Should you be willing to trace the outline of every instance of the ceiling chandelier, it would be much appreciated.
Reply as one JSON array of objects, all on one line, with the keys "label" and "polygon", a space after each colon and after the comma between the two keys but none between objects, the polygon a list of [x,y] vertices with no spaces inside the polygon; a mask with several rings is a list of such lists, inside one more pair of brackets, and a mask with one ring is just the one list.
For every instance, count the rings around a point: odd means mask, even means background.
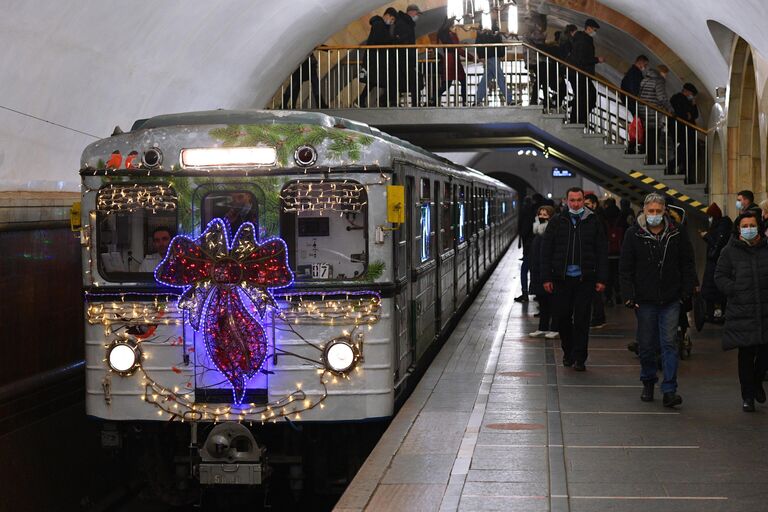
[{"label": "ceiling chandelier", "polygon": [[492,25],[498,23],[504,32],[516,34],[518,30],[518,9],[515,0],[448,0],[447,11],[448,18],[454,18],[464,26],[479,26],[484,29],[491,29]]}]

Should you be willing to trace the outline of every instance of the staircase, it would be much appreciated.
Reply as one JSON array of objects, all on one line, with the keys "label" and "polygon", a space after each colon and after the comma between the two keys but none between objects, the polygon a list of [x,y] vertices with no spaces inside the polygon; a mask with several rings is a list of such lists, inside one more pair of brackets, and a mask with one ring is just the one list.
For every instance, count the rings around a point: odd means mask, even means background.
[{"label": "staircase", "polygon": [[[400,93],[396,99],[368,100],[365,108],[358,106],[358,98],[366,94],[366,83],[357,79],[359,71],[377,50],[366,47],[319,47],[315,61],[317,77],[293,76],[276,94],[271,108],[312,110],[321,105],[326,114],[365,123],[432,151],[471,150],[520,145],[535,146],[568,163],[598,185],[636,201],[651,191],[660,192],[692,213],[702,215],[708,204],[708,155],[705,131],[670,115],[620,90],[598,77],[584,73],[566,63],[523,43],[492,45],[420,45],[391,48],[384,57],[399,59],[404,49],[416,49],[419,61],[419,83],[416,88],[420,105],[441,104],[445,106],[411,106],[409,89]],[[440,67],[452,51],[455,62],[466,54],[467,98],[470,105],[489,68],[487,56],[496,53],[507,87],[507,98],[500,98],[498,86],[476,106],[462,106],[459,88],[452,84],[439,98],[437,86],[445,75]],[[671,137],[690,137],[689,176],[666,174],[665,168],[674,167],[675,145],[689,141],[668,140],[661,127],[666,127]],[[657,165],[647,165],[645,154],[629,154],[634,145],[627,139],[630,126],[643,140],[660,139]],[[597,94],[594,108],[587,108],[586,95],[573,90],[571,81],[579,88],[579,75],[585,75]],[[582,106],[588,112],[589,130],[583,124],[569,123],[568,113]],[[400,84],[399,90],[408,89],[407,79],[400,83],[402,69],[393,64],[393,83]],[[636,117],[642,121],[640,132],[629,122]],[[530,104],[535,95],[547,106]]]}]

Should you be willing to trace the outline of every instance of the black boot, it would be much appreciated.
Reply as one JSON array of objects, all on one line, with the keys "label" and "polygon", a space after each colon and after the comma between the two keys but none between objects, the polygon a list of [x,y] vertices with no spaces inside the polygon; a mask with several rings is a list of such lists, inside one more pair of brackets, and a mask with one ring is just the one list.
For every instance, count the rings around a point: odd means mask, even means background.
[{"label": "black boot", "polygon": [[645,402],[650,402],[654,400],[654,382],[650,381],[643,383],[643,391],[641,394],[641,400]]},{"label": "black boot", "polygon": [[755,400],[751,398],[743,399],[743,403],[742,408],[743,412],[755,412]]},{"label": "black boot", "polygon": [[682,397],[674,392],[668,392],[663,394],[663,406],[671,408],[676,406],[682,404]]},{"label": "black boot", "polygon": [[757,383],[755,391],[755,400],[760,403],[765,403],[766,401],[766,393],[764,387],[763,387],[761,379],[757,381]]}]

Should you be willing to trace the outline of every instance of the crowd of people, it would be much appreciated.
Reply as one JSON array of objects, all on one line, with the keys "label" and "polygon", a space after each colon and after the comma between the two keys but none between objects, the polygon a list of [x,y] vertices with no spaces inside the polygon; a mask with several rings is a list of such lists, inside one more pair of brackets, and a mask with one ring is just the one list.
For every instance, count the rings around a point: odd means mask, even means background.
[{"label": "crowd of people", "polygon": [[637,322],[635,349],[640,359],[641,401],[651,402],[661,373],[660,389],[664,407],[676,407],[683,403],[678,391],[679,331],[687,329],[687,314],[697,293],[705,304],[706,321],[723,325],[722,338],[723,350],[738,348],[738,371],[744,412],[754,412],[756,403],[766,402],[763,380],[768,370],[768,319],[768,284],[768,200],[756,205],[752,191],[742,190],[736,198],[737,219],[732,222],[714,202],[708,207],[709,227],[699,233],[706,246],[705,266],[700,287],[692,243],[683,210],[669,205],[666,197],[655,192],[647,195],[637,216],[626,199],[618,204],[610,197],[600,202],[595,195],[575,186],[568,190],[562,204],[557,205],[538,194],[524,199],[519,218],[519,243],[523,250],[521,269],[522,294],[514,299],[518,302],[537,301],[539,325],[529,336],[561,340],[563,366],[586,372],[590,330],[605,327],[605,308],[621,304],[633,311]]}]

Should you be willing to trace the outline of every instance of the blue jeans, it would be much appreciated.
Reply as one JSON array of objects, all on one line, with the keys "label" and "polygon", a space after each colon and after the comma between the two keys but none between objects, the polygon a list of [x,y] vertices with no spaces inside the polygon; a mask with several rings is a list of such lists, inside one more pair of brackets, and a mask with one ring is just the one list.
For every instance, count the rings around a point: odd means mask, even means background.
[{"label": "blue jeans", "polygon": [[639,353],[641,364],[641,382],[658,382],[656,352],[660,346],[663,372],[663,381],[660,388],[663,393],[673,392],[677,391],[677,379],[678,357],[676,338],[676,333],[679,321],[680,303],[676,301],[665,305],[645,304],[640,304],[636,311],[637,323],[637,337]]},{"label": "blue jeans", "polygon": [[511,104],[512,100],[507,90],[505,77],[499,61],[494,57],[489,57],[485,62],[485,66],[483,75],[477,87],[475,104],[479,105],[485,102],[487,83],[490,79],[495,79],[500,93],[506,98],[507,104]]}]

